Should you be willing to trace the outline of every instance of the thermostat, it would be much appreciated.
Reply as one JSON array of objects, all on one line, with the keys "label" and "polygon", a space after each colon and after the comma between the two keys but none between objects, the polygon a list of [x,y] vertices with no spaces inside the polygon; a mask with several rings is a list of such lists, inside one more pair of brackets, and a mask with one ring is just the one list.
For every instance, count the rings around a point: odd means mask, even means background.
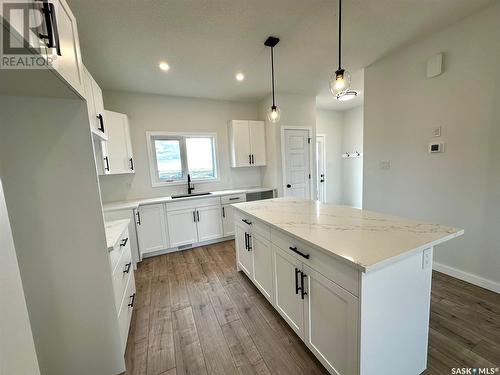
[{"label": "thermostat", "polygon": [[429,144],[428,152],[430,153],[440,153],[444,152],[444,144],[442,143],[433,143]]}]

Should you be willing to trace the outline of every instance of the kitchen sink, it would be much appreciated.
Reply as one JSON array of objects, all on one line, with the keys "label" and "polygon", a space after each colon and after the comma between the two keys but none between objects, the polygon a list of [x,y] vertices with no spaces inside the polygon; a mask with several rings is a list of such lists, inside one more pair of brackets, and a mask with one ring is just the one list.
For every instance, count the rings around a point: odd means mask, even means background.
[{"label": "kitchen sink", "polygon": [[192,197],[203,196],[210,195],[213,193],[209,192],[205,192],[207,193],[199,193],[189,194],[177,195],[170,197],[173,199],[183,198]]}]

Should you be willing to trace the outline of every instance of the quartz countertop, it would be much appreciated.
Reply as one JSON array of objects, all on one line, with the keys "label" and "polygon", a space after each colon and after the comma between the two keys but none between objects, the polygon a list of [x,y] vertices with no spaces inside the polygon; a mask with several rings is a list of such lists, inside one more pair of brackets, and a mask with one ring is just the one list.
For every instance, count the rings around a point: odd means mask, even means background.
[{"label": "quartz countertop", "polygon": [[307,243],[313,247],[325,251],[364,272],[374,269],[426,248],[437,245],[463,234],[464,230],[456,228],[393,216],[370,211],[294,198],[276,198],[269,200],[237,203],[232,206],[253,218],[263,221],[271,226]]},{"label": "quartz countertop", "polygon": [[[272,190],[275,188],[255,187],[249,187],[251,188],[246,188],[226,190],[214,191],[207,195],[194,196],[190,196],[182,198],[177,198],[173,199],[172,196],[166,196],[153,198],[149,198],[121,201],[111,202],[103,204],[103,211],[106,212],[137,209],[141,205],[161,203],[194,199],[198,199],[222,196],[226,195],[239,194]],[[199,193],[195,191],[193,194]]]},{"label": "quartz countertop", "polygon": [[123,219],[119,220],[109,221],[105,222],[105,230],[108,250],[112,250],[116,243],[121,239],[121,235],[128,226],[130,222],[130,219]]}]

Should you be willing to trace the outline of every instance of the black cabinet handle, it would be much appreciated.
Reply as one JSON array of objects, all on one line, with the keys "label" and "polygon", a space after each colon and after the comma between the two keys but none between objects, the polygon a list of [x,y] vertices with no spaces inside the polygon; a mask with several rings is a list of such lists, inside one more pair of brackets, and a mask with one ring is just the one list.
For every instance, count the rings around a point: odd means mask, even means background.
[{"label": "black cabinet handle", "polygon": [[197,212],[193,211],[193,221],[196,222],[196,213]]},{"label": "black cabinet handle", "polygon": [[248,234],[249,233],[245,232],[245,247],[248,252]]},{"label": "black cabinet handle", "polygon": [[222,207],[222,214],[223,218],[227,217],[225,215],[225,207]]},{"label": "black cabinet handle", "polygon": [[297,268],[295,268],[295,294],[297,295],[301,289],[298,284],[298,275],[301,271]]},{"label": "black cabinet handle", "polygon": [[104,125],[103,116],[102,114],[98,114],[97,117],[99,119],[100,127],[97,129],[104,133],[105,131]]},{"label": "black cabinet handle", "polygon": [[47,31],[47,34],[39,34],[39,38],[47,40],[46,45],[49,48],[56,48],[56,52],[58,56],[62,56],[60,48],[60,43],[58,31],[56,14],[54,4],[44,0],[42,8],[42,13],[44,13],[45,22]]},{"label": "black cabinet handle", "polygon": [[304,283],[304,279],[307,278],[307,275],[301,271],[300,270],[301,276],[301,289],[300,287],[301,293],[301,299],[303,300],[305,295],[307,295],[307,292],[305,290]]},{"label": "black cabinet handle", "polygon": [[128,159],[130,160],[130,169],[133,170],[134,170],[134,165],[133,158]]},{"label": "black cabinet handle", "polygon": [[287,184],[286,186],[287,188],[291,188],[291,184]]},{"label": "black cabinet handle", "polygon": [[236,200],[240,200],[240,197],[232,197],[228,199],[231,201]]},{"label": "black cabinet handle", "polygon": [[298,247],[289,247],[290,251],[291,250],[297,254],[305,258],[305,259],[309,259],[310,257],[310,255],[309,254],[305,254],[301,252],[296,248]]},{"label": "black cabinet handle", "polygon": [[197,214],[197,221],[199,222],[200,221],[200,217],[198,209],[196,212]]},{"label": "black cabinet handle", "polygon": [[139,211],[136,213],[137,217],[137,224],[140,225],[141,225],[140,211],[139,213]]},{"label": "black cabinet handle", "polygon": [[252,237],[249,233],[248,235],[248,251],[251,251],[252,249]]},{"label": "black cabinet handle", "polygon": [[131,265],[132,263],[130,262],[126,264],[124,269],[123,273],[127,273],[127,275],[130,271]]},{"label": "black cabinet handle", "polygon": [[124,247],[127,243],[129,238],[125,238],[124,240],[123,238],[121,245],[120,243],[120,247]]},{"label": "black cabinet handle", "polygon": [[105,159],[104,160],[106,164],[105,167],[105,171],[106,169],[109,173],[110,169],[109,162],[109,157],[107,156],[103,158]]},{"label": "black cabinet handle", "polygon": [[249,164],[252,164],[251,154],[248,155],[249,159]]},{"label": "black cabinet handle", "polygon": [[251,163],[254,164],[255,164],[254,160],[254,156],[252,153],[251,158]]},{"label": "black cabinet handle", "polygon": [[251,222],[246,219],[242,219],[242,221],[248,225],[251,225],[253,223]]},{"label": "black cabinet handle", "polygon": [[133,295],[128,298],[131,298],[132,299],[130,303],[128,305],[129,307],[133,307],[134,305],[136,293],[133,294]]}]

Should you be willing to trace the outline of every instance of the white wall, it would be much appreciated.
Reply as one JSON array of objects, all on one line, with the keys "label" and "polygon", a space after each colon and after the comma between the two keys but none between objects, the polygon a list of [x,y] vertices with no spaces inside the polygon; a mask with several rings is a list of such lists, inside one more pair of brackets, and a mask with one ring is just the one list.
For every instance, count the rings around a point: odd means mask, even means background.
[{"label": "white wall", "polygon": [[[266,142],[267,166],[262,169],[262,185],[268,187],[276,187],[278,191],[278,196],[283,196],[283,178],[281,158],[281,126],[296,127],[308,127],[312,129],[312,138],[315,139],[316,130],[316,105],[314,96],[283,94],[278,93],[276,96],[276,103],[280,108],[281,114],[279,123],[273,124],[267,121],[267,112],[271,105],[271,98],[269,97],[261,101],[259,105],[259,117],[266,120]],[[314,181],[315,172],[313,169],[312,176]],[[314,159],[312,165],[316,165]],[[310,193],[314,196],[314,190]]]},{"label": "white wall", "polygon": [[351,206],[361,208],[362,204],[362,200],[363,158],[353,158],[345,159],[341,157],[343,153],[347,152],[351,153],[356,151],[363,152],[363,107],[361,106],[345,111],[337,111],[321,109],[317,109],[317,124],[316,129],[318,134],[325,134],[326,138],[326,164],[327,202],[331,203]]},{"label": "white wall", "polygon": [[[375,63],[365,70],[364,208],[412,217],[464,228],[466,235],[435,248],[435,260],[439,269],[496,290],[500,293],[500,232],[498,228],[500,220],[500,3],[490,7]],[[425,78],[426,60],[438,52],[445,52],[444,73],[440,76],[430,79]],[[428,143],[433,140],[445,142],[445,154],[427,154]],[[432,129],[442,125],[442,138],[432,139]],[[391,160],[390,170],[380,170],[380,160]]]},{"label": "white wall", "polygon": [[0,179],[0,302],[0,349],[0,375],[12,374],[21,375],[36,375],[40,374],[27,308],[14,245],[2,185]]},{"label": "white wall", "polygon": [[227,121],[233,119],[259,119],[256,103],[248,103],[144,94],[109,91],[104,91],[104,103],[106,109],[127,114],[129,118],[136,171],[135,175],[109,176],[101,176],[100,179],[103,201],[111,201],[162,196],[186,192],[186,186],[182,185],[163,187],[152,187],[147,154],[146,131],[195,132],[217,132],[218,158],[220,181],[209,183],[195,183],[196,191],[207,191],[238,187],[261,186],[260,168],[230,168],[229,147],[227,128]]},{"label": "white wall", "polygon": [[[363,157],[358,158],[346,158],[342,159],[342,204],[358,208],[362,208],[363,182]],[[361,106],[350,110],[343,112],[343,133],[342,144],[343,152],[363,152],[363,107]]]},{"label": "white wall", "polygon": [[326,161],[325,170],[326,196],[326,202],[336,204],[342,204],[342,160],[341,155],[343,152],[342,145],[343,131],[343,112],[321,109],[317,109],[316,126],[317,135],[325,135],[325,157]]}]

